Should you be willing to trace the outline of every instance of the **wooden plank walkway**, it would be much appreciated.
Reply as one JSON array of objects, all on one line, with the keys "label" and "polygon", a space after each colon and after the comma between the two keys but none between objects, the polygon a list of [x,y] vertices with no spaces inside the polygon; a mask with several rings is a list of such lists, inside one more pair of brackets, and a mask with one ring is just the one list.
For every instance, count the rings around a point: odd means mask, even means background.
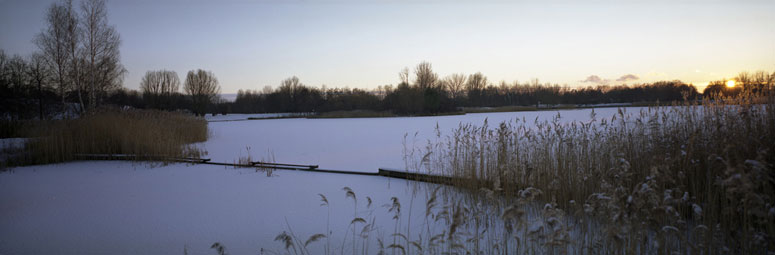
[{"label": "wooden plank walkway", "polygon": [[267,162],[251,162],[247,164],[215,162],[208,158],[183,158],[156,156],[140,156],[128,154],[76,154],[75,157],[82,160],[152,160],[199,164],[226,166],[246,168],[265,168],[325,173],[344,174],[356,175],[379,176],[425,182],[447,184],[451,184],[456,178],[441,176],[424,174],[385,168],[379,168],[377,172],[367,172],[327,169],[322,169],[317,165],[311,165],[291,164]]},{"label": "wooden plank walkway", "polygon": [[[377,172],[365,172],[341,170],[329,169],[322,169],[317,165],[310,165],[290,164],[263,162],[250,162],[246,164],[218,162],[214,162],[207,158],[183,158],[154,156],[140,156],[124,154],[76,154],[76,159],[89,160],[132,160],[177,162],[195,164],[202,164],[224,166],[246,168],[264,168],[313,172],[355,175],[378,176],[429,183],[457,186],[486,187],[490,187],[493,185],[488,181],[479,181],[466,178],[426,174],[397,169],[379,168]],[[511,188],[516,190],[515,187]]]}]

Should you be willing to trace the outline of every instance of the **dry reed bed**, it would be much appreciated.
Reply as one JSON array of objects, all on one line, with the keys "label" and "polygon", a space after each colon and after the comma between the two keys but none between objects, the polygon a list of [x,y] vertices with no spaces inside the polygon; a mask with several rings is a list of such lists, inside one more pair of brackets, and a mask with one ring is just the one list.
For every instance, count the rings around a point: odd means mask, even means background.
[{"label": "dry reed bed", "polygon": [[[497,127],[462,125],[449,135],[443,136],[438,131],[436,141],[430,141],[422,148],[410,148],[406,153],[409,167],[443,175],[468,178],[455,186],[504,195],[508,198],[522,199],[525,192],[538,193],[535,198],[561,214],[574,214],[576,219],[566,219],[567,225],[574,225],[564,233],[575,233],[572,238],[562,242],[546,241],[544,246],[557,244],[572,245],[565,250],[590,252],[592,248],[615,253],[650,253],[654,252],[705,253],[763,253],[775,251],[775,174],[773,170],[775,147],[775,97],[745,94],[734,98],[719,98],[703,101],[701,105],[675,105],[671,107],[656,107],[631,115],[622,110],[611,119],[596,119],[593,113],[589,122],[561,124],[559,118],[545,122],[535,122],[532,128],[525,120],[501,124]],[[509,215],[502,206],[500,216]]]},{"label": "dry reed bed", "polygon": [[42,164],[69,161],[75,159],[77,154],[123,154],[136,155],[138,160],[165,157],[199,157],[202,151],[190,144],[205,141],[208,135],[207,122],[203,119],[181,113],[145,110],[126,110],[104,109],[91,112],[77,119],[40,122],[28,131],[27,137],[31,137],[26,147],[24,157],[16,160],[15,164]]},{"label": "dry reed bed", "polygon": [[[437,132],[437,138],[421,148],[408,148],[405,153],[408,168],[425,170],[431,173],[462,178],[453,187],[433,188],[412,182],[425,205],[419,218],[411,216],[413,202],[406,211],[396,197],[383,208],[393,215],[392,219],[373,217],[370,198],[366,204],[349,187],[342,190],[353,202],[353,218],[344,234],[352,236],[334,244],[325,233],[334,233],[329,229],[307,237],[294,234],[291,227],[276,237],[289,254],[333,253],[350,254],[558,254],[712,254],[719,253],[766,254],[774,251],[775,183],[772,152],[775,141],[775,98],[745,95],[735,98],[720,98],[695,105],[650,108],[633,116],[622,110],[614,118],[597,120],[594,115],[589,122],[560,124],[559,118],[532,126],[524,120],[513,123],[501,123],[498,127],[463,125],[446,137]],[[376,228],[378,220],[395,222],[393,228]],[[322,207],[329,207],[326,197],[321,195]]]}]

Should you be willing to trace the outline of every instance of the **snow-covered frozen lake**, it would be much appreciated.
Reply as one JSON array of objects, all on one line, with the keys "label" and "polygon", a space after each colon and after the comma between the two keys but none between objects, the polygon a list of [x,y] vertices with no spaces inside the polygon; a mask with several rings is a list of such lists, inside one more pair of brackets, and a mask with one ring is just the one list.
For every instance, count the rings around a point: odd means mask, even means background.
[{"label": "snow-covered frozen lake", "polygon": [[[326,195],[331,207],[330,224],[334,249],[339,249],[353,215],[353,200],[345,197],[344,186],[351,187],[358,197],[358,217],[368,218],[369,213],[375,217],[381,230],[392,229],[391,217],[382,205],[389,203],[392,196],[398,197],[407,211],[413,201],[415,215],[424,216],[424,197],[413,199],[411,182],[381,177],[289,171],[275,171],[271,177],[251,169],[236,169],[219,166],[175,164],[153,167],[148,164],[116,161],[91,161],[23,167],[0,173],[0,254],[183,254],[184,246],[189,254],[215,254],[209,247],[215,242],[221,242],[231,254],[257,254],[262,250],[283,252],[282,243],[274,241],[275,236],[288,229],[285,221],[299,237],[305,240],[313,234],[326,232],[328,208],[321,205],[319,194]],[[322,250],[323,241],[309,246],[311,250]],[[371,197],[373,204],[367,208],[366,195]]]},{"label": "snow-covered frozen lake", "polygon": [[[314,234],[326,232],[327,225],[331,229],[332,253],[349,252],[348,232],[356,211],[359,217],[376,219],[375,235],[390,236],[395,224],[384,206],[397,196],[403,206],[401,228],[408,227],[408,215],[412,215],[412,222],[422,222],[428,193],[423,191],[437,186],[375,176],[349,175],[277,170],[270,178],[265,172],[219,166],[175,164],[151,167],[148,163],[113,161],[89,161],[14,168],[0,174],[0,254],[182,254],[185,250],[190,254],[214,254],[209,245],[220,241],[231,254],[257,254],[262,250],[283,253],[282,243],[274,241],[278,233],[291,229],[303,240]],[[208,124],[212,133],[208,141],[202,144],[214,161],[233,162],[250,152],[253,159],[263,159],[270,151],[278,163],[318,164],[321,168],[377,172],[378,167],[403,168],[404,135],[408,134],[409,147],[414,140],[419,146],[435,136],[436,125],[444,136],[463,122],[480,125],[487,119],[491,126],[513,119],[548,120],[560,113],[562,122],[589,121],[592,109],[534,112],[470,114],[459,116],[348,119],[285,119],[213,122]],[[595,109],[598,118],[609,118],[617,113],[617,108]],[[358,198],[358,207],[353,209],[353,200],[345,197],[344,186],[352,187]],[[326,195],[331,207],[321,206],[319,194]],[[311,244],[310,251],[321,251],[324,242]],[[371,197],[374,204],[367,208],[365,196]],[[627,108],[628,113],[637,113],[642,108]]]},{"label": "snow-covered frozen lake", "polygon": [[[438,124],[443,137],[462,124],[468,123],[481,126],[487,118],[490,127],[496,127],[500,122],[524,118],[529,125],[537,119],[541,121],[550,120],[560,113],[562,123],[577,121],[590,121],[592,109],[571,110],[489,113],[427,117],[314,119],[279,119],[224,122],[209,122],[211,136],[203,145],[212,160],[220,162],[235,162],[241,157],[249,155],[255,160],[268,159],[271,154],[276,162],[282,163],[318,165],[322,168],[368,172],[375,172],[380,168],[407,169],[404,160],[404,136],[407,135],[407,148],[424,145],[428,139],[435,139],[435,129]],[[617,114],[619,108],[599,108],[594,110],[598,119],[611,117]],[[626,107],[626,113],[635,115],[647,107]]]}]

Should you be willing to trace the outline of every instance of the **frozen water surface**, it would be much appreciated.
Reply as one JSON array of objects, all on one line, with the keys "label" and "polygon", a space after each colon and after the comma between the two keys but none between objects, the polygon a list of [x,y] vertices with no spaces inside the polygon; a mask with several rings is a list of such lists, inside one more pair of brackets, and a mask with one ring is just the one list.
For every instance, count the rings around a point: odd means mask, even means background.
[{"label": "frozen water surface", "polygon": [[[404,136],[407,135],[406,144],[409,148],[425,144],[428,139],[435,139],[435,129],[438,124],[443,137],[460,125],[468,123],[481,126],[486,118],[491,127],[496,126],[501,122],[524,118],[528,124],[532,125],[536,119],[540,121],[550,121],[559,113],[564,124],[574,121],[589,121],[592,109],[572,110],[490,113],[427,117],[367,118],[323,119],[280,119],[225,122],[210,122],[211,137],[203,145],[212,160],[220,162],[235,162],[241,157],[249,155],[255,160],[268,159],[272,155],[277,163],[316,164],[322,168],[331,169],[374,172],[379,168],[405,169],[404,156]],[[599,108],[594,110],[598,119],[611,117],[617,114],[619,108]],[[646,107],[627,107],[627,114],[636,114]]]},{"label": "frozen water surface", "polygon": [[[343,187],[350,186],[358,196],[358,217],[377,219],[373,242],[379,237],[388,238],[394,227],[392,217],[382,205],[389,203],[392,196],[400,199],[403,209],[402,228],[406,228],[408,213],[412,207],[412,223],[422,222],[428,193],[421,191],[413,194],[414,188],[432,188],[436,186],[381,177],[277,170],[270,178],[265,172],[219,166],[175,164],[153,167],[147,163],[112,161],[89,161],[14,168],[0,174],[0,254],[182,254],[185,247],[189,254],[214,254],[209,245],[220,241],[231,254],[256,254],[262,250],[282,252],[282,244],[274,241],[276,235],[291,228],[302,241],[317,233],[324,233],[330,221],[332,252],[338,253],[350,246],[350,241],[342,239],[349,231],[354,209],[352,199],[345,198]],[[312,164],[318,164],[323,168],[369,171],[376,171],[378,167],[403,168],[403,136],[409,133],[409,142],[424,143],[425,139],[434,138],[437,123],[443,133],[447,133],[462,123],[482,124],[486,117],[492,126],[502,121],[525,118],[530,124],[534,119],[549,120],[557,115],[557,111],[471,114],[460,116],[348,119],[288,119],[216,122],[209,123],[212,135],[203,145],[214,161],[231,162],[247,154],[247,146],[254,160],[265,157],[270,150],[278,162]],[[588,121],[591,110],[565,110],[560,112],[562,122]],[[595,109],[598,118],[608,118],[617,113],[617,108]],[[325,195],[330,202],[330,220],[328,207],[322,207],[318,193]],[[321,251],[324,240],[309,246],[312,251]],[[366,195],[375,202],[369,209],[366,205]],[[630,114],[641,110],[628,108]]]},{"label": "frozen water surface", "polygon": [[[183,254],[184,247],[192,254],[214,254],[209,248],[215,242],[222,242],[231,254],[257,254],[263,248],[270,251],[283,251],[282,245],[274,240],[276,235],[288,229],[286,220],[295,234],[304,240],[315,233],[325,233],[328,209],[322,206],[318,193],[326,195],[330,203],[331,215],[332,247],[339,249],[353,215],[353,200],[345,197],[343,187],[350,186],[358,198],[358,216],[366,218],[370,211],[384,229],[392,229],[391,217],[382,206],[395,196],[409,209],[413,189],[409,182],[381,177],[286,171],[275,171],[271,177],[251,169],[236,169],[219,166],[175,164],[153,167],[147,164],[117,161],[90,161],[15,168],[12,172],[0,172],[0,254]],[[414,215],[423,215],[418,197]],[[322,249],[324,241],[310,246],[312,250]],[[367,209],[366,195],[375,202]]]}]

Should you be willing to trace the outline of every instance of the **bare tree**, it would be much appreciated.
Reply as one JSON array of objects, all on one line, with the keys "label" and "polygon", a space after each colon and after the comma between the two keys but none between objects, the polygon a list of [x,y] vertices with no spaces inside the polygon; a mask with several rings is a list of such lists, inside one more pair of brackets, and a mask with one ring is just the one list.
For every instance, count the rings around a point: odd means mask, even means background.
[{"label": "bare tree", "polygon": [[752,73],[751,76],[751,83],[754,84],[755,88],[760,90],[763,89],[767,89],[771,86],[770,85],[775,77],[771,77],[768,72],[761,70]]},{"label": "bare tree", "polygon": [[173,71],[163,70],[157,71],[148,71],[143,77],[140,84],[140,88],[143,93],[143,97],[149,102],[152,107],[165,109],[171,107],[171,103],[170,101],[174,93],[178,91],[180,83],[177,73]]},{"label": "bare tree", "polygon": [[424,89],[433,87],[436,83],[438,79],[437,74],[433,72],[431,63],[426,62],[420,62],[415,69],[416,80],[416,84],[419,88]]},{"label": "bare tree", "polygon": [[470,92],[473,91],[480,91],[484,89],[487,85],[487,79],[481,72],[477,72],[477,73],[470,75],[466,84],[466,90]]},{"label": "bare tree", "polygon": [[453,99],[459,98],[462,94],[467,79],[464,74],[452,74],[445,77],[444,81],[444,85],[449,92]]},{"label": "bare tree", "polygon": [[65,106],[66,95],[70,87],[70,61],[71,55],[68,50],[70,38],[76,36],[70,34],[67,26],[68,20],[72,18],[72,2],[68,0],[61,3],[53,3],[48,9],[46,13],[46,19],[47,27],[37,35],[33,41],[41,51],[49,68],[54,72],[53,76],[57,84],[57,90],[62,101],[63,111]]},{"label": "bare tree", "polygon": [[401,83],[409,85],[409,71],[408,67],[404,67],[399,73],[399,78],[401,82]]},{"label": "bare tree", "polygon": [[147,71],[143,77],[140,84],[140,88],[143,94],[161,94],[161,77],[159,71]]},{"label": "bare tree", "polygon": [[100,95],[106,94],[107,91],[120,85],[123,75],[126,71],[120,63],[120,55],[119,48],[121,40],[114,27],[108,24],[107,15],[107,11],[104,0],[84,0],[81,4],[81,10],[83,14],[81,21],[83,36],[84,70],[86,73],[86,85],[89,91],[89,99],[88,104],[90,108],[96,107],[99,101]]},{"label": "bare tree", "polygon": [[80,45],[82,37],[82,31],[79,25],[79,17],[72,5],[72,0],[65,0],[62,5],[63,11],[63,15],[62,19],[56,22],[60,22],[64,30],[64,41],[65,49],[69,62],[67,73],[71,83],[76,90],[81,111],[83,111],[85,106],[82,95],[84,90],[82,86],[83,75],[81,67],[83,65],[82,52]]},{"label": "bare tree", "polygon": [[7,67],[8,76],[10,83],[10,88],[17,91],[21,91],[26,90],[26,87],[29,83],[29,77],[27,71],[28,64],[22,57],[18,55],[14,55],[8,62]]},{"label": "bare tree", "polygon": [[4,53],[0,52],[0,84],[0,114],[4,117],[10,117],[14,119],[19,118],[23,118],[28,109],[26,97],[29,92],[29,88],[30,80],[27,72],[28,64],[25,59],[18,55],[15,55],[8,60]]},{"label": "bare tree", "polygon": [[141,82],[140,87],[143,93],[149,93],[159,95],[170,95],[178,91],[180,83],[177,73],[173,71],[163,70],[157,71],[148,71],[142,79]]},{"label": "bare tree", "polygon": [[178,76],[176,72],[172,71],[164,70],[162,70],[163,82],[162,81],[161,91],[163,95],[170,96],[173,94],[178,92],[180,84],[180,81]]},{"label": "bare tree", "polygon": [[298,107],[299,101],[299,94],[304,85],[300,81],[298,77],[294,76],[282,81],[279,87],[278,86],[278,91],[285,99],[283,103],[287,109],[291,109],[291,111],[295,111],[296,107]]},{"label": "bare tree", "polygon": [[262,89],[261,93],[266,95],[270,94],[274,91],[271,85],[265,85]]},{"label": "bare tree", "polygon": [[184,85],[184,89],[187,94],[191,96],[193,101],[195,114],[202,115],[205,113],[207,106],[215,100],[220,92],[220,87],[216,78],[212,72],[199,69],[195,71],[188,71]]},{"label": "bare tree", "polygon": [[49,79],[51,73],[46,63],[46,59],[43,54],[39,53],[33,53],[30,57],[27,72],[31,82],[36,86],[37,90],[39,117],[40,120],[43,120],[44,116],[43,109],[43,88]]},{"label": "bare tree", "polygon": [[290,96],[291,100],[293,100],[299,89],[303,86],[300,82],[299,78],[295,76],[293,76],[282,81],[280,87],[278,88],[280,92],[282,92],[286,93]]}]

